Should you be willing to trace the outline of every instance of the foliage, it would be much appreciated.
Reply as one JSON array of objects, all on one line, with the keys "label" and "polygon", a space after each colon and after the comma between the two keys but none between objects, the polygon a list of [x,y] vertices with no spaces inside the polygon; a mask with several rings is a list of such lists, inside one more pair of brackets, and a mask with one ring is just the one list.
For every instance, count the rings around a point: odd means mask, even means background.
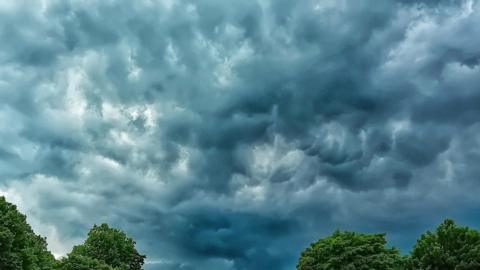
[{"label": "foliage", "polygon": [[16,206],[7,202],[4,197],[0,197],[0,269],[5,270],[50,270],[55,261],[53,255],[47,249],[47,245],[45,239],[35,234],[26,221],[26,217],[17,210]]},{"label": "foliage", "polygon": [[351,232],[344,232],[336,231],[333,235],[314,243],[302,253],[296,269],[301,270],[372,270],[370,269],[383,270],[400,269],[403,261],[397,249],[385,247],[386,242],[383,234],[362,234]]},{"label": "foliage", "polygon": [[104,262],[99,260],[79,255],[71,255],[61,260],[56,268],[58,270],[117,270]]},{"label": "foliage", "polygon": [[440,270],[446,269],[465,270],[471,270],[480,269],[480,232],[469,228],[457,226],[452,220],[447,219],[433,232],[428,231],[419,238],[411,253],[412,269]]},{"label": "foliage", "polygon": [[98,260],[105,263],[110,266],[123,270],[141,270],[144,263],[145,256],[139,254],[135,247],[135,242],[123,232],[117,229],[111,228],[106,224],[103,224],[99,226],[95,225],[88,234],[88,237],[84,244],[74,247],[70,257],[75,256],[80,256]]},{"label": "foliage", "polygon": [[[297,268],[299,270],[398,270],[402,269],[421,270],[475,270],[480,269],[480,232],[466,227],[457,226],[453,221],[447,219],[433,232],[429,231],[423,234],[417,242],[408,258],[400,256],[398,250],[394,248],[386,248],[385,234],[363,234],[352,232],[343,232],[337,231],[332,235],[316,242],[302,252]],[[99,226],[95,225],[88,234],[86,241],[82,244],[74,247],[71,253],[66,257],[57,262],[47,248],[46,240],[35,234],[26,221],[26,217],[18,211],[15,205],[6,202],[5,198],[0,196],[0,270],[141,270],[145,260],[145,256],[139,254],[135,247],[135,242],[122,231],[112,228],[105,224]]]},{"label": "foliage", "polygon": [[88,237],[84,244],[75,247],[68,257],[56,262],[53,256],[47,249],[47,245],[45,239],[35,234],[29,225],[27,224],[25,215],[18,212],[16,206],[7,202],[4,197],[0,197],[0,270],[50,270],[54,269],[63,270],[141,270],[144,263],[145,256],[139,254],[135,248],[135,242],[120,230],[111,228],[105,224],[98,226],[94,226],[88,235]]}]

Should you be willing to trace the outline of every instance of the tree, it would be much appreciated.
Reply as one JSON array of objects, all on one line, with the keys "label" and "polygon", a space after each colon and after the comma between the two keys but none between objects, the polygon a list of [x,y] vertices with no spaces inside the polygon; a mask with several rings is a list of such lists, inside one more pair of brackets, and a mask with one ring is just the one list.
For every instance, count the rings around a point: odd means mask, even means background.
[{"label": "tree", "polygon": [[99,226],[95,225],[88,234],[87,240],[81,245],[74,247],[68,258],[79,256],[97,260],[104,263],[113,268],[117,268],[123,270],[141,270],[144,263],[145,256],[139,254],[135,247],[135,242],[123,232],[117,229],[111,228],[106,224],[103,224]]},{"label": "tree", "polygon": [[411,253],[411,263],[413,269],[440,270],[448,270],[452,269],[459,270],[473,270],[480,269],[480,232],[469,228],[457,226],[452,220],[447,219],[437,227],[436,231],[432,232],[429,231],[423,234],[417,242]]},{"label": "tree", "polygon": [[17,210],[16,206],[7,202],[4,197],[0,196],[0,269],[5,270],[51,270],[55,262],[53,255],[47,249],[47,245],[45,239],[35,234],[26,221],[26,217]]},{"label": "tree", "polygon": [[84,256],[78,255],[71,255],[61,260],[58,265],[55,269],[58,270],[117,270],[117,268],[114,268],[102,261]]},{"label": "tree", "polygon": [[385,234],[362,234],[351,232],[343,232],[337,231],[332,235],[320,240],[303,251],[297,267],[298,270],[369,270],[373,269],[378,270],[384,270],[403,269],[402,267],[404,260],[399,254],[398,250],[394,248],[386,248]]}]

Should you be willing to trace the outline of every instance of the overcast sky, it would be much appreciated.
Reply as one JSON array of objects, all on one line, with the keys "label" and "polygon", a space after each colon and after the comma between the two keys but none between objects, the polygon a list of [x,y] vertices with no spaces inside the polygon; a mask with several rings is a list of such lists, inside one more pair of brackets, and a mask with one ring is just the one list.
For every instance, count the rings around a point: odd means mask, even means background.
[{"label": "overcast sky", "polygon": [[136,240],[139,250],[148,256],[148,270],[221,270],[294,269],[300,252],[312,242],[338,229],[388,233],[389,242],[407,252],[421,231],[432,228],[448,216],[463,224],[480,228],[480,1],[395,0],[240,0],[124,0],[19,0],[0,2],[0,193],[19,206],[36,232],[48,237],[49,248],[58,256],[68,253],[74,244],[81,243],[92,224],[106,222],[124,230]]}]

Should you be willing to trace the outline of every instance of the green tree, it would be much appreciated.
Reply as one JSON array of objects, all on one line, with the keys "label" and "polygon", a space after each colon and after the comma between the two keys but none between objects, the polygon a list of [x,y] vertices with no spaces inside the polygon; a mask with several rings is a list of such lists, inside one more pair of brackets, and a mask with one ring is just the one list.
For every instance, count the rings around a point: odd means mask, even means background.
[{"label": "green tree", "polygon": [[413,269],[430,270],[475,270],[480,269],[480,232],[469,228],[457,226],[452,220],[447,219],[437,227],[436,231],[432,232],[429,231],[423,234],[417,242],[411,253],[411,263]]},{"label": "green tree", "polygon": [[53,255],[47,249],[47,245],[45,239],[35,234],[26,221],[26,217],[17,210],[16,206],[6,201],[4,197],[0,196],[0,270],[51,270],[55,262]]},{"label": "green tree", "polygon": [[399,254],[398,249],[385,247],[386,242],[383,234],[362,234],[351,232],[343,232],[337,231],[332,235],[320,240],[303,251],[297,267],[298,270],[384,270],[403,269],[404,260]]},{"label": "green tree", "polygon": [[117,270],[117,268],[114,268],[102,261],[84,256],[78,255],[71,255],[66,258],[64,258],[58,263],[57,270]]},{"label": "green tree", "polygon": [[69,257],[81,256],[97,260],[115,268],[123,270],[141,270],[144,263],[145,256],[139,254],[135,247],[135,242],[123,232],[117,229],[111,228],[106,224],[103,224],[99,226],[95,225],[88,234],[87,240],[81,245],[74,247]]}]

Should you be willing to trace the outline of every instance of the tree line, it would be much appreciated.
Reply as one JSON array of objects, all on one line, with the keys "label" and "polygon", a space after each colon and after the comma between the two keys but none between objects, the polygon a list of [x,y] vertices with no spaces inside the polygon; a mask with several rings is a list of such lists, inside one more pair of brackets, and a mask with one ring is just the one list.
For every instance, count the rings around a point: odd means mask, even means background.
[{"label": "tree line", "polygon": [[0,270],[141,270],[145,260],[145,256],[138,253],[135,247],[135,242],[123,232],[114,228],[110,228],[107,224],[95,225],[90,231],[84,243],[74,247],[72,251],[66,256],[57,261],[47,248],[46,238],[36,235],[26,221],[26,216],[22,214],[17,210],[16,206],[6,201],[4,197],[0,197]]},{"label": "tree line", "polygon": [[[323,238],[312,244],[301,253],[297,266],[297,270],[474,270],[480,270],[480,234],[477,230],[456,225],[452,220],[447,219],[434,230],[422,234],[408,255],[401,255],[399,250],[393,247],[388,247],[385,238],[385,234],[366,234],[344,231],[337,231],[327,237]],[[26,221],[26,216],[20,213],[15,206],[0,196],[0,270],[142,270],[146,256],[139,254],[135,247],[135,242],[122,231],[111,227],[106,224],[94,225],[83,244],[74,247],[70,253],[58,260],[48,251],[46,239],[34,233]]]},{"label": "tree line", "polygon": [[402,256],[397,248],[386,246],[385,234],[360,234],[362,233],[336,231],[331,235],[316,242],[302,252],[296,270],[426,270],[480,270],[480,233],[473,229],[456,225],[453,220],[447,219],[433,231],[428,231],[420,236],[409,255]]}]

